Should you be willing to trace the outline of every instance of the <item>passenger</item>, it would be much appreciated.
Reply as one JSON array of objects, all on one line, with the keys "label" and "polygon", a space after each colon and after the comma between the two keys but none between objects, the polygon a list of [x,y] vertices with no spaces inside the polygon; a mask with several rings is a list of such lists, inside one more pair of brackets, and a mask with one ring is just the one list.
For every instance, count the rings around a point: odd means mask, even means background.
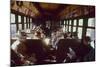
[{"label": "passenger", "polygon": [[51,33],[51,44],[53,48],[56,48],[56,43],[55,45],[56,37],[56,31],[55,31]]},{"label": "passenger", "polygon": [[74,39],[78,39],[77,32],[73,32],[72,37]]},{"label": "passenger", "polygon": [[52,33],[51,36],[52,46],[57,49],[56,43],[57,44],[58,43],[60,39],[64,39],[63,33],[61,29],[58,29],[58,30]]},{"label": "passenger", "polygon": [[67,35],[67,39],[72,39],[71,34],[71,32],[68,32]]},{"label": "passenger", "polygon": [[18,34],[18,39],[12,44],[11,49],[14,50],[17,54],[17,47],[20,43],[24,43],[26,41],[26,37],[27,37],[25,32],[23,32],[19,31]]},{"label": "passenger", "polygon": [[[82,40],[82,42],[79,48],[79,52],[77,53],[80,55],[79,59],[80,57],[80,61],[89,61],[94,60],[95,56],[94,58],[94,50],[92,46],[91,45],[90,46],[91,40],[89,36],[85,36]],[[89,59],[89,56],[90,58],[92,59]],[[91,55],[92,56],[90,56],[90,55]],[[88,58],[87,58],[87,57],[88,57]]]},{"label": "passenger", "polygon": [[[22,66],[23,65],[27,65],[31,64],[31,61],[32,61],[33,64],[33,61],[35,62],[36,58],[35,60],[34,54],[33,57],[31,57],[29,56],[27,50],[28,52],[26,44],[26,37],[27,37],[25,32],[20,32],[19,39],[14,42],[11,47],[11,48],[21,59],[19,60],[23,62]],[[33,58],[33,60],[34,61],[30,60],[30,58]],[[17,59],[16,57],[15,61]]]},{"label": "passenger", "polygon": [[64,39],[68,38],[67,37],[67,33],[64,33]]}]

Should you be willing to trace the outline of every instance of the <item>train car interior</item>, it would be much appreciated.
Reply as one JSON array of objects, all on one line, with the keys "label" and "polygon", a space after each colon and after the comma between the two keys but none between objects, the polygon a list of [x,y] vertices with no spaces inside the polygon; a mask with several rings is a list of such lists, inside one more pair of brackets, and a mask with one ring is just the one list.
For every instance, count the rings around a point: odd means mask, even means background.
[{"label": "train car interior", "polygon": [[21,1],[11,0],[10,7],[10,40],[11,58],[11,66],[21,66],[34,65],[51,64],[66,63],[85,62],[90,62],[95,61],[95,6],[91,5],[87,5],[69,4],[51,3],[41,2],[25,1]]}]

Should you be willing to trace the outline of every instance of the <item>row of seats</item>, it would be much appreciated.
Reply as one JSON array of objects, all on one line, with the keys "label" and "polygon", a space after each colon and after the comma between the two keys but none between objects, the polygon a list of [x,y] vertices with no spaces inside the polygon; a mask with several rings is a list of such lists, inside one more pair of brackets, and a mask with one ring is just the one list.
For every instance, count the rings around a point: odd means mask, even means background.
[{"label": "row of seats", "polygon": [[[30,56],[32,56],[32,54],[36,54],[35,55],[34,57],[36,58],[36,62],[33,63],[38,64],[48,64],[55,63],[70,62],[76,62],[78,58],[80,58],[81,51],[80,53],[79,49],[80,51],[80,42],[76,41],[78,40],[72,39],[63,39],[59,40],[59,42],[57,44],[57,50],[54,49],[52,50],[49,49],[51,48],[46,45],[45,44],[43,41],[38,39],[39,40],[36,40],[28,39],[25,44],[26,48],[27,49],[23,52],[27,55]],[[19,62],[17,60],[16,62],[17,58],[19,61],[19,56],[18,58],[16,54],[15,56],[15,54],[11,49],[11,60],[15,61],[15,65],[22,65],[22,62],[17,63]],[[75,52],[76,56],[74,59],[70,59],[67,55],[67,53],[71,53],[69,51],[69,47],[70,48]],[[21,48],[23,48],[23,46],[18,46]],[[55,60],[55,62],[50,61],[51,60]],[[11,64],[14,65],[14,63]],[[49,61],[45,61],[48,60],[49,60]],[[20,50],[19,51],[20,53]],[[65,60],[67,61],[64,61]]]}]

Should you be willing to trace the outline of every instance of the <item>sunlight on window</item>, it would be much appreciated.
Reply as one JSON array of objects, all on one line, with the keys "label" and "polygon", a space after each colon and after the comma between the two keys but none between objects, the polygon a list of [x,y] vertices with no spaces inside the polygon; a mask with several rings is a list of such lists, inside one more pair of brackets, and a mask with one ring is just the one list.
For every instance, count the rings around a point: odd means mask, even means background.
[{"label": "sunlight on window", "polygon": [[19,30],[22,30],[22,24],[19,24]]},{"label": "sunlight on window", "polygon": [[76,27],[73,27],[73,32],[77,31],[76,30]]},{"label": "sunlight on window", "polygon": [[80,27],[78,27],[78,38],[81,39],[82,37],[82,28]]},{"label": "sunlight on window", "polygon": [[91,38],[91,40],[95,40],[95,29],[87,29],[86,36],[90,36]]},{"label": "sunlight on window", "polygon": [[11,33],[11,38],[15,37],[16,35],[16,24],[11,24],[11,31],[10,29]]},{"label": "sunlight on window", "polygon": [[66,22],[67,21],[64,21],[64,26]]},{"label": "sunlight on window", "polygon": [[24,24],[24,29],[26,29],[26,24]]},{"label": "sunlight on window", "polygon": [[21,23],[21,17],[22,16],[18,15],[18,22]]},{"label": "sunlight on window", "polygon": [[77,20],[74,20],[74,26],[78,25],[77,24]]},{"label": "sunlight on window", "polygon": [[24,17],[24,23],[26,23],[26,17]]},{"label": "sunlight on window", "polygon": [[95,18],[89,18],[88,22],[88,26],[95,27]]},{"label": "sunlight on window", "polygon": [[69,26],[69,32],[71,32],[71,26]]},{"label": "sunlight on window", "polygon": [[80,19],[79,22],[79,26],[83,26],[83,19]]},{"label": "sunlight on window", "polygon": [[71,25],[71,19],[69,22],[69,25]]},{"label": "sunlight on window", "polygon": [[32,18],[30,18],[30,22],[32,22]]},{"label": "sunlight on window", "polygon": [[65,26],[63,26],[63,32],[65,32]]},{"label": "sunlight on window", "polygon": [[9,19],[11,19],[11,23],[15,23],[15,14],[11,14],[11,18]]}]

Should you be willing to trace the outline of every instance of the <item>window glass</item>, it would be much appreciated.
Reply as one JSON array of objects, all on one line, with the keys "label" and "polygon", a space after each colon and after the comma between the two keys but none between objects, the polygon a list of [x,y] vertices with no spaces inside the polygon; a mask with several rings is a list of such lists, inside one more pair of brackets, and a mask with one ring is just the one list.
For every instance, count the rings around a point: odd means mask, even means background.
[{"label": "window glass", "polygon": [[65,32],[65,26],[63,26],[63,32]]},{"label": "window glass", "polygon": [[18,23],[21,23],[21,17],[22,16],[18,15]]},{"label": "window glass", "polygon": [[16,35],[16,24],[11,24],[10,28],[11,26],[11,38],[15,37]]},{"label": "window glass", "polygon": [[29,23],[29,18],[27,18],[27,22]]},{"label": "window glass", "polygon": [[73,27],[73,32],[76,32],[76,27]]},{"label": "window glass", "polygon": [[71,19],[69,22],[69,25],[71,25]]},{"label": "window glass", "polygon": [[30,18],[30,22],[32,22],[32,18]]},{"label": "window glass", "polygon": [[71,32],[71,26],[69,26],[69,32]]},{"label": "window glass", "polygon": [[79,22],[79,26],[83,26],[83,19],[80,19]]},{"label": "window glass", "polygon": [[68,21],[66,21],[66,25],[68,25]]},{"label": "window glass", "polygon": [[80,27],[78,27],[78,38],[81,39],[82,37],[82,28]]},{"label": "window glass", "polygon": [[24,23],[26,23],[26,17],[24,17]]},{"label": "window glass", "polygon": [[77,20],[74,20],[74,26],[78,25],[77,24]]},{"label": "window glass", "polygon": [[95,18],[89,18],[88,21],[88,26],[95,27]]},{"label": "window glass", "polygon": [[86,36],[89,36],[91,39],[91,45],[94,49],[95,47],[95,42],[94,44],[95,38],[95,29],[87,29]]},{"label": "window glass", "polygon": [[11,14],[11,18],[9,19],[11,19],[11,23],[15,23],[15,14]]},{"label": "window glass", "polygon": [[22,24],[19,24],[19,30],[22,30]]},{"label": "window glass", "polygon": [[24,29],[26,29],[26,24],[24,24]]},{"label": "window glass", "polygon": [[30,24],[30,29],[32,29],[32,21]]},{"label": "window glass", "polygon": [[95,40],[95,29],[87,29],[86,36],[90,36],[91,38],[91,40]]},{"label": "window glass", "polygon": [[64,19],[64,26],[66,22]]}]

